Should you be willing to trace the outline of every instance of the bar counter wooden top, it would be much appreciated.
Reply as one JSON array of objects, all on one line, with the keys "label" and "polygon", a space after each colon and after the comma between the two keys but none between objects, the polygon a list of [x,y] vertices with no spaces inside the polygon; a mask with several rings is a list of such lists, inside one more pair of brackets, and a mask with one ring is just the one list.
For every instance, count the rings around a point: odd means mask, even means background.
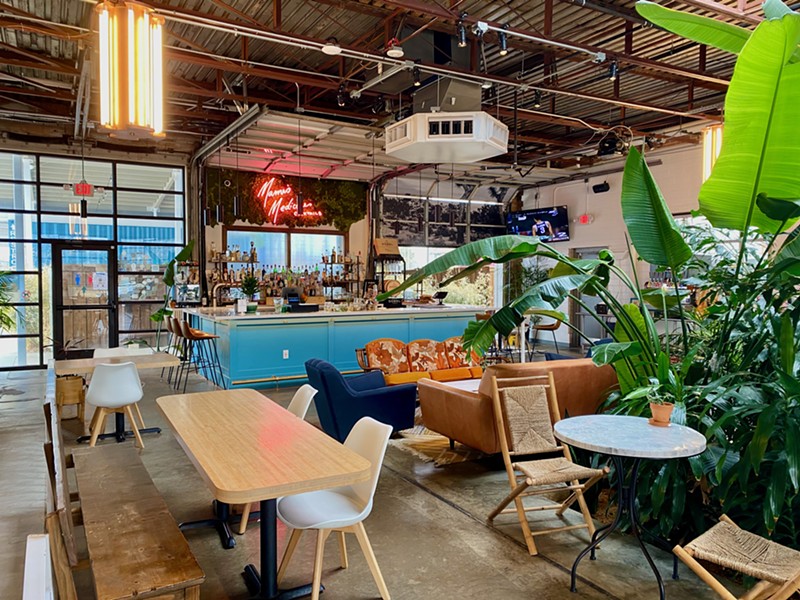
[{"label": "bar counter wooden top", "polygon": [[320,430],[293,415],[265,396],[251,388],[166,396],[157,399],[157,404],[174,432],[178,441],[205,481],[218,501],[233,504],[241,504],[354,483],[368,479],[370,472],[370,463]]}]

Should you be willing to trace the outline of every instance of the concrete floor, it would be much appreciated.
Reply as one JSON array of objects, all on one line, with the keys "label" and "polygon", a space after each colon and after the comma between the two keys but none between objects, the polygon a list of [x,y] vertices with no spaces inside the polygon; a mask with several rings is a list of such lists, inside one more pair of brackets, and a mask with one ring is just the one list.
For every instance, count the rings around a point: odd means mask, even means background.
[{"label": "concrete floor", "polygon": [[[541,555],[532,558],[526,551],[518,524],[509,516],[488,527],[484,518],[508,490],[501,461],[489,459],[438,468],[390,445],[386,457],[372,512],[365,525],[393,599],[558,599],[587,598],[650,599],[659,597],[653,576],[634,541],[626,535],[613,535],[598,553],[598,561],[581,563],[577,595],[569,592],[569,566],[587,542],[586,532],[566,532],[537,538]],[[0,516],[0,533],[6,541],[0,552],[0,598],[20,598],[25,534],[42,531],[45,471],[40,455],[43,433],[40,403],[44,377],[43,372],[7,375],[0,400],[0,446],[3,450],[0,496],[6,509]],[[153,400],[173,392],[156,374],[143,374],[146,396],[140,406],[148,426],[161,425],[164,433],[146,436],[142,459],[178,522],[207,517],[212,498],[197,472],[175,440]],[[258,563],[258,526],[252,523],[233,550],[223,550],[215,530],[187,531],[186,536],[207,578],[200,591],[203,599],[243,599],[249,597],[240,574],[245,563]],[[380,597],[354,538],[349,544],[350,568],[340,569],[336,541],[328,541],[323,577],[326,590],[322,598],[354,600]],[[311,576],[314,534],[305,535],[284,582],[290,586],[309,582]],[[666,581],[668,598],[710,599],[716,597],[682,566],[680,581]],[[89,572],[75,574],[80,598],[94,598]],[[81,427],[76,420],[63,421],[65,444],[72,447]],[[294,389],[263,390],[271,399],[286,406]],[[650,548],[663,574],[670,573],[671,556]],[[194,376],[187,391],[209,390],[208,384]],[[279,526],[279,553],[286,543],[286,529]],[[553,520],[537,514],[536,523],[555,524]],[[568,510],[567,519],[573,521],[579,515]],[[313,404],[308,419],[315,423]]]}]

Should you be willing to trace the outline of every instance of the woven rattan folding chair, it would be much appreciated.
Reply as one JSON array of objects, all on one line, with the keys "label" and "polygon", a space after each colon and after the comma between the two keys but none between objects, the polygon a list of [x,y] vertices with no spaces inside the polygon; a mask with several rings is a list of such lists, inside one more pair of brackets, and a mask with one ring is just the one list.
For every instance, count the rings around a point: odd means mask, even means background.
[{"label": "woven rattan folding chair", "polygon": [[[595,528],[583,495],[585,491],[607,474],[609,468],[591,469],[573,463],[568,448],[558,443],[553,434],[553,424],[561,419],[552,372],[547,375],[509,379],[492,378],[492,393],[496,428],[509,481],[511,491],[490,514],[487,520],[491,523],[499,514],[516,513],[521,525],[526,544],[531,555],[538,553],[533,536],[586,528],[591,536]],[[584,519],[584,523],[534,531],[530,528],[526,512],[554,510],[559,517],[577,500]],[[548,495],[559,492],[569,492],[568,498],[557,504],[524,506],[523,497],[538,495]],[[563,456],[518,462],[511,461],[514,456],[557,453],[562,452]],[[515,508],[506,508],[513,502]]]},{"label": "woven rattan folding chair", "polygon": [[738,600],[786,600],[796,592],[800,592],[800,552],[786,547],[739,528],[731,519],[723,514],[719,523],[684,547],[679,545],[674,548],[674,553],[711,588],[724,600],[737,600],[736,596],[731,593],[697,561],[704,561],[737,571],[760,581]]}]

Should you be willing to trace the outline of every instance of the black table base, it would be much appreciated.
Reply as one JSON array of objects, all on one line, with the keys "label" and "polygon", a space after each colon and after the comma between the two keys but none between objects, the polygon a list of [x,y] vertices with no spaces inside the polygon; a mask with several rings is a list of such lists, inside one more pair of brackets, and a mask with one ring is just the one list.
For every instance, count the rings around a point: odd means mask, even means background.
[{"label": "black table base", "polygon": [[[614,464],[617,481],[618,499],[618,508],[614,519],[611,523],[596,530],[592,537],[591,543],[578,555],[571,569],[571,591],[576,592],[577,569],[582,559],[589,553],[591,561],[596,559],[595,552],[600,543],[608,537],[619,525],[624,514],[629,515],[631,524],[632,533],[655,576],[659,587],[660,600],[665,600],[665,590],[663,580],[658,569],[648,551],[643,540],[643,536],[647,536],[656,546],[672,554],[672,548],[670,544],[659,536],[643,528],[639,518],[636,502],[636,497],[638,473],[641,459],[637,458],[631,458],[630,477],[626,485],[625,457],[610,456]],[[678,580],[678,558],[673,554],[673,569],[672,578]]]},{"label": "black table base", "polygon": [[[260,572],[253,563],[246,565],[242,574],[249,592],[254,600],[288,600],[312,595],[313,585],[306,585],[279,591],[277,583],[277,568],[278,564],[277,547],[276,499],[260,500],[260,558],[261,568]],[[320,585],[320,592],[324,591],[324,587]]]},{"label": "black table base", "polygon": [[212,504],[213,518],[205,519],[180,523],[179,527],[181,531],[191,530],[211,527],[216,529],[220,537],[221,542],[224,549],[231,549],[235,547],[236,543],[229,526],[228,522],[230,514],[230,509],[229,505],[215,500]]},{"label": "black table base", "polygon": [[[126,439],[134,436],[134,431],[125,429],[124,413],[115,413],[115,432],[99,434],[98,439],[102,440],[115,438],[118,443],[124,442]],[[156,427],[138,429],[140,434],[161,433],[161,428]],[[85,435],[77,438],[77,443],[82,443],[87,442],[91,439],[91,435]]]}]

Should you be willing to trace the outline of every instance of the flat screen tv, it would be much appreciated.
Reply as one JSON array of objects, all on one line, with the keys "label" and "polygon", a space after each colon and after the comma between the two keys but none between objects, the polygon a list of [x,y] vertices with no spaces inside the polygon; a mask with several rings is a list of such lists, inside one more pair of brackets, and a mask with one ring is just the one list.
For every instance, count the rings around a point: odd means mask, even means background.
[{"label": "flat screen tv", "polygon": [[543,208],[507,213],[507,230],[508,234],[535,236],[544,242],[566,241],[570,239],[569,234],[569,222],[567,206],[557,206],[549,208]]}]

